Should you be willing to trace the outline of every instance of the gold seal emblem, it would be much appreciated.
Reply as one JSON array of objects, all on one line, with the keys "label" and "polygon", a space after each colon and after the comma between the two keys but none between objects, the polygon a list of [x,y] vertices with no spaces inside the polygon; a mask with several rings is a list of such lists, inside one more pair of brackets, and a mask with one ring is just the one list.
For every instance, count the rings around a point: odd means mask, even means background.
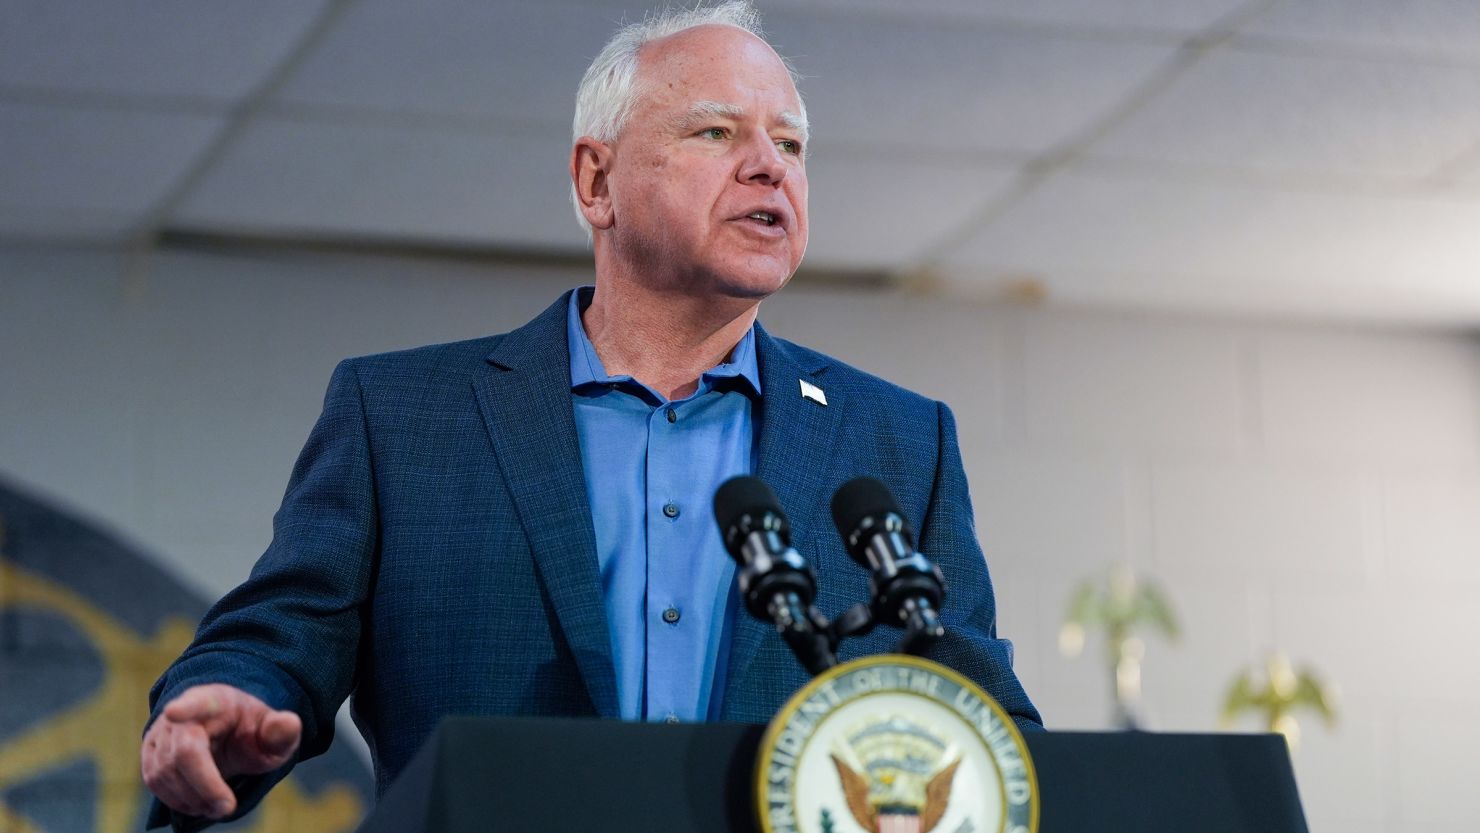
[{"label": "gold seal emblem", "polygon": [[830,668],[791,698],[771,722],[759,748],[756,779],[759,820],[763,833],[1037,833],[1038,813],[1036,776],[1022,736],[1000,705],[969,680],[937,663],[911,656],[881,654]]}]

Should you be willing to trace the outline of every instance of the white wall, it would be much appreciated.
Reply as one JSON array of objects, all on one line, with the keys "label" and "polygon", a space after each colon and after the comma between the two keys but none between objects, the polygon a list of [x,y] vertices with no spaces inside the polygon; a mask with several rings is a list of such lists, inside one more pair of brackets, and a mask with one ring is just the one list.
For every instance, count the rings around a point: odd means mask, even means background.
[{"label": "white wall", "polygon": [[[1096,728],[1107,722],[1106,686],[1097,660],[1059,658],[1054,640],[1070,586],[1116,559],[1156,574],[1172,592],[1187,635],[1178,647],[1151,639],[1146,671],[1147,713],[1155,729],[1213,730],[1223,690],[1236,669],[1277,647],[1315,663],[1341,684],[1343,723],[1334,734],[1309,721],[1296,765],[1313,831],[1467,833],[1480,825],[1472,752],[1480,743],[1480,669],[1474,636],[1480,629],[1480,378],[1480,344],[1470,337],[963,305],[902,297],[793,288],[767,304],[762,319],[773,330],[951,403],[958,417],[984,547],[997,583],[1002,632],[1018,644],[1018,671],[1052,728]],[[201,591],[216,595],[241,578],[269,538],[269,521],[334,363],[343,356],[485,334],[520,324],[585,275],[373,259],[162,254],[131,260],[114,253],[0,248],[0,473],[106,523],[171,561]]]}]

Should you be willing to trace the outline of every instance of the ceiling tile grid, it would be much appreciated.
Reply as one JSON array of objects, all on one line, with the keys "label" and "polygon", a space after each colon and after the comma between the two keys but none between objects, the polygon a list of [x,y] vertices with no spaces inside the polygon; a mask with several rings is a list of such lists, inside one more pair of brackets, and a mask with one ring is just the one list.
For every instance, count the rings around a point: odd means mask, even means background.
[{"label": "ceiling tile grid", "polygon": [[923,152],[945,149],[1036,154],[1065,141],[1103,115],[1166,62],[1176,49],[1170,44],[1086,40],[1003,28],[932,25],[925,22],[815,16],[778,12],[766,17],[776,42],[800,72],[816,142],[900,147]]},{"label": "ceiling tile grid", "polygon": [[0,32],[0,85],[40,89],[83,91],[119,95],[190,96],[229,102],[242,98],[274,69],[327,6],[326,0],[255,0],[251,3],[203,2],[196,0],[110,0],[107,4],[82,0],[7,0]]},{"label": "ceiling tile grid", "polygon": [[856,14],[861,11],[889,14],[901,18],[926,19],[948,17],[1065,27],[1073,30],[1102,29],[1108,32],[1144,32],[1189,33],[1205,29],[1236,9],[1247,4],[1248,0],[919,0],[906,4],[891,0],[774,0],[760,5],[767,13],[772,8],[834,9]]},{"label": "ceiling tile grid", "polygon": [[1402,54],[1425,60],[1480,60],[1480,4],[1470,0],[1283,0],[1251,20],[1242,30],[1250,39],[1330,50],[1356,50]]},{"label": "ceiling tile grid", "polygon": [[[1440,0],[922,0],[907,7],[882,0],[760,0],[767,31],[802,73],[813,129],[811,268],[911,274],[925,264],[948,293],[981,294],[1005,282],[1041,279],[1054,298],[1196,310],[1324,309],[1358,315],[1480,316],[1480,1]],[[422,4],[359,0],[333,9],[327,0],[204,4],[187,0],[128,0],[102,5],[74,0],[10,0],[0,32],[0,235],[101,234],[134,227],[170,192],[223,129],[233,136],[168,221],[181,226],[302,236],[327,235],[574,251],[586,246],[568,207],[566,165],[575,86],[586,65],[619,20],[641,18],[650,4],[618,0],[435,0]],[[316,24],[331,25],[268,100],[228,127],[227,114],[278,69]],[[1226,41],[1204,35],[1237,22],[1241,30]]]},{"label": "ceiling tile grid", "polygon": [[1448,66],[1223,50],[1205,58],[1088,151],[1096,157],[1278,173],[1339,175],[1361,180],[1393,177],[1417,180],[1432,174],[1480,140],[1480,67]]},{"label": "ceiling tile grid", "polygon": [[[0,135],[5,137],[5,152],[0,155],[0,201],[10,209],[10,217],[0,229],[36,233],[37,217],[51,217],[59,226],[58,231],[74,232],[136,220],[167,195],[225,123],[221,117],[105,109],[86,109],[0,101]],[[29,220],[22,216],[27,212],[40,212]]]},{"label": "ceiling tile grid", "polygon": [[1056,281],[1075,274],[1083,281],[1103,280],[1111,287],[1118,277],[1132,276],[1149,289],[1159,278],[1183,298],[1200,287],[1212,297],[1233,292],[1246,281],[1330,289],[1346,286],[1440,294],[1480,300],[1480,280],[1475,279],[1480,256],[1480,201],[1412,197],[1400,199],[1353,194],[1282,191],[1246,186],[1147,180],[1079,173],[1058,176],[1024,198],[1014,209],[946,255],[943,271],[966,286],[1004,274],[1029,274],[1044,280],[1052,297]]},{"label": "ceiling tile grid", "polygon": [[327,234],[530,247],[577,247],[585,244],[569,204],[565,136],[556,133],[430,129],[425,128],[258,120],[204,178],[169,220],[174,225],[295,235]]},{"label": "ceiling tile grid", "polygon": [[125,241],[142,230],[137,212],[114,211],[70,208],[50,208],[6,203],[0,197],[0,242],[8,238],[22,240],[29,243],[84,244],[115,244]]},{"label": "ceiling tile grid", "polygon": [[309,55],[274,100],[300,105],[366,109],[415,114],[436,114],[570,125],[576,89],[583,72],[623,14],[618,9],[600,10],[560,3],[494,3],[460,0],[407,3],[394,0],[363,0],[348,9],[317,49]]},{"label": "ceiling tile grid", "polygon": [[945,227],[942,218],[969,217],[1007,190],[1016,176],[1011,167],[922,160],[904,152],[831,149],[824,147],[807,161],[809,192],[809,240],[806,264],[815,269],[899,270],[923,255],[941,236]]}]

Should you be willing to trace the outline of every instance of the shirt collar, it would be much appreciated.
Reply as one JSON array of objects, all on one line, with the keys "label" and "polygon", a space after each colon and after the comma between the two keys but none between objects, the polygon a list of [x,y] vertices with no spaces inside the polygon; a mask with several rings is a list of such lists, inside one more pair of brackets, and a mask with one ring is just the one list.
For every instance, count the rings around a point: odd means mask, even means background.
[{"label": "shirt collar", "polygon": [[[567,336],[570,359],[571,390],[578,391],[593,385],[607,386],[622,385],[638,386],[656,395],[629,375],[615,376],[608,375],[582,325],[581,314],[590,303],[594,294],[594,286],[584,286],[571,293],[567,321]],[[732,387],[755,397],[760,396],[761,388],[755,341],[755,328],[753,324],[729,354],[726,360],[707,371],[701,377],[698,394],[717,387],[724,388]]]}]

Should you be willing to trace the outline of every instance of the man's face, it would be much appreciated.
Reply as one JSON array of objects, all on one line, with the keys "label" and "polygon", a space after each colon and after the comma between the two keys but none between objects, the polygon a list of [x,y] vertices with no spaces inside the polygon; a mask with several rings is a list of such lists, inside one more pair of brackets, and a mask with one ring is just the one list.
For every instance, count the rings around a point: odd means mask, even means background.
[{"label": "man's face", "polygon": [[612,203],[612,226],[607,232],[614,254],[674,289],[760,299],[780,289],[799,266],[807,243],[807,194],[800,101],[785,65],[766,43],[745,32],[726,26],[704,26],[649,45],[642,53],[637,77],[644,93],[615,146],[608,177]]}]

